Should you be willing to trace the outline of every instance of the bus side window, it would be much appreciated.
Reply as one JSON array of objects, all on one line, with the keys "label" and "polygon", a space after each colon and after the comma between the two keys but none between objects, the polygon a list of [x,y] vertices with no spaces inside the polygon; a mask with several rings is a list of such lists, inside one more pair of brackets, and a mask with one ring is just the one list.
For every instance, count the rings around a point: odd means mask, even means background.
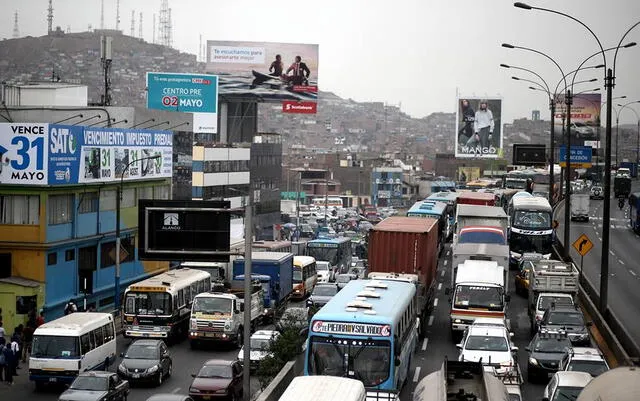
[{"label": "bus side window", "polygon": [[104,344],[104,339],[102,327],[100,327],[96,329],[91,333],[94,333],[95,344],[96,348]]},{"label": "bus side window", "polygon": [[91,345],[90,336],[88,332],[87,334],[83,334],[80,338],[81,346],[81,355],[83,355],[92,350]]},{"label": "bus side window", "polygon": [[105,342],[111,341],[115,338],[114,335],[114,327],[113,323],[109,323],[104,326],[105,334]]},{"label": "bus side window", "polygon": [[191,301],[191,288],[189,285],[184,288],[185,296],[185,304],[189,304]]},{"label": "bus side window", "polygon": [[180,308],[184,306],[185,305],[184,296],[184,290],[179,290],[178,293],[178,303],[177,307]]}]

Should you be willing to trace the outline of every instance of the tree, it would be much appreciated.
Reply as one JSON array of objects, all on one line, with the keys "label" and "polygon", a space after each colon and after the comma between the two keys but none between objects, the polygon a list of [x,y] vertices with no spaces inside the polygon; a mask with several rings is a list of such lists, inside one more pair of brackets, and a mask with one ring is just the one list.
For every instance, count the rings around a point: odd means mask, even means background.
[{"label": "tree", "polygon": [[269,384],[285,365],[289,361],[294,359],[302,350],[302,346],[306,340],[306,336],[299,329],[292,326],[285,327],[281,330],[281,335],[276,338],[271,340],[268,348],[269,354],[260,362],[256,373],[259,379],[261,389],[264,389]]}]

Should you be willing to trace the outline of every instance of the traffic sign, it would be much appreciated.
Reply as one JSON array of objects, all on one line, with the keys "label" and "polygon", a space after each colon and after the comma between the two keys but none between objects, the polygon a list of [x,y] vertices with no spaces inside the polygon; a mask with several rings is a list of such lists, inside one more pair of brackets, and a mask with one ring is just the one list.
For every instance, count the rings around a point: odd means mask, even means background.
[{"label": "traffic sign", "polygon": [[[128,258],[129,254],[127,250],[121,245],[120,248],[120,263],[122,263]],[[113,260],[115,261],[116,259],[116,247],[113,247],[109,253],[109,257]]]},{"label": "traffic sign", "polygon": [[[571,149],[570,163],[572,168],[588,168],[592,166],[592,148],[588,146],[572,146]],[[559,165],[562,167],[566,167],[566,162],[567,158],[566,153],[566,146],[562,145],[559,150]]]},{"label": "traffic sign", "polygon": [[581,256],[585,256],[593,247],[593,244],[586,234],[582,234],[573,244],[573,246],[576,250]]}]

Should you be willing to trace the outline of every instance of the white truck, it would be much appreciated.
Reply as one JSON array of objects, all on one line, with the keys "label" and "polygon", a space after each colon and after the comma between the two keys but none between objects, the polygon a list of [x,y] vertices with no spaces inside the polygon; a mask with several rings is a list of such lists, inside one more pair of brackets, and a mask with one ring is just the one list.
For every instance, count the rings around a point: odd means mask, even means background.
[{"label": "white truck", "polygon": [[463,264],[466,260],[477,260],[494,261],[504,269],[504,275],[505,289],[508,294],[508,289],[509,259],[509,249],[508,245],[489,244],[469,243],[458,243],[452,248],[451,265],[451,286],[455,285],[455,279],[459,265]]},{"label": "white truck", "polygon": [[202,293],[195,296],[193,300],[191,314],[189,332],[190,345],[195,348],[199,344],[205,342],[231,342],[239,349],[243,344],[244,313],[250,313],[251,319],[251,332],[255,331],[264,309],[263,302],[263,290],[260,283],[252,284],[252,294],[245,294],[242,290],[227,289]]},{"label": "white truck", "polygon": [[457,237],[460,233],[461,229],[468,226],[478,226],[499,227],[506,233],[509,225],[508,216],[502,207],[494,206],[487,206],[462,204],[457,206],[456,215],[456,225],[453,243],[454,245],[457,241]]},{"label": "white truck", "polygon": [[[468,260],[458,266],[451,302],[450,319],[451,330],[454,341],[474,322],[477,317],[489,317],[505,319],[506,305],[510,298],[505,291],[505,283],[504,268],[494,261]],[[446,294],[450,294],[452,289],[446,288]],[[505,321],[508,329],[509,322]]]},{"label": "white truck", "polygon": [[530,274],[528,297],[528,312],[531,324],[531,332],[536,331],[546,309],[553,304],[573,306],[575,304],[578,291],[579,272],[574,264],[555,260],[542,259],[523,262],[529,264]]},{"label": "white truck", "polygon": [[589,221],[590,199],[590,195],[586,193],[579,193],[571,195],[571,221]]}]

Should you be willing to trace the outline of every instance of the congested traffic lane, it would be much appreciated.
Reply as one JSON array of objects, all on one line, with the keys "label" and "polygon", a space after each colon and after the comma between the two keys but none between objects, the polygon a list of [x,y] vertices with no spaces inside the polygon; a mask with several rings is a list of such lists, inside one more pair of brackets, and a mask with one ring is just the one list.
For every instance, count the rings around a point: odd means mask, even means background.
[{"label": "congested traffic lane", "polygon": [[[235,360],[238,354],[238,350],[225,345],[194,350],[190,349],[189,342],[185,340],[169,347],[173,363],[173,369],[172,376],[164,381],[160,387],[145,385],[133,385],[128,398],[129,401],[144,401],[153,394],[162,393],[187,394],[192,380],[191,373],[197,373],[204,362],[210,359]],[[0,399],[7,400],[56,401],[63,390],[63,388],[52,388],[37,392],[33,383],[28,380],[28,364],[22,364],[22,368],[18,371],[19,375],[16,379],[15,385],[10,387],[0,384]],[[117,342],[117,348],[118,354],[125,351],[132,341],[118,335]],[[252,394],[256,392],[260,386],[257,378],[251,377]],[[110,367],[110,371],[115,371],[121,360],[118,356],[117,361]]]},{"label": "congested traffic lane", "polygon": [[[640,283],[640,264],[637,257],[640,246],[640,237],[630,229],[628,217],[628,204],[623,210],[619,209],[616,200],[612,198],[611,208],[610,244],[609,255],[609,283],[608,302],[609,308],[621,322],[631,337],[636,343],[640,344],[640,319],[637,319],[637,306],[640,302],[640,294],[637,290]],[[590,206],[590,222],[571,222],[570,245],[583,233],[587,235],[594,245],[592,250],[585,256],[583,262],[584,274],[594,286],[597,293],[599,293],[600,283],[602,244],[602,210],[604,202],[600,200],[592,200]],[[556,219],[561,222],[557,235],[561,243],[565,237],[562,224],[564,217],[564,208],[561,204],[556,211]],[[575,263],[580,267],[580,256],[574,248],[570,246],[571,255]]]},{"label": "congested traffic lane", "polygon": [[[427,375],[441,368],[445,357],[451,360],[458,360],[458,351],[451,337],[449,321],[449,296],[444,293],[450,282],[450,250],[448,245],[438,263],[437,284],[437,292],[434,302],[434,308],[428,322],[428,330],[426,338],[418,344],[413,358],[408,381],[402,391],[400,397],[402,401],[410,401],[416,386],[419,381]],[[525,349],[531,339],[527,310],[526,299],[515,294],[513,283],[515,272],[511,272],[509,285],[511,298],[506,315],[510,321],[512,331],[514,335],[513,341],[519,348],[517,358],[523,373],[524,381],[521,389],[524,400],[535,400],[541,398],[546,383],[530,383],[526,380],[528,355]]]}]

